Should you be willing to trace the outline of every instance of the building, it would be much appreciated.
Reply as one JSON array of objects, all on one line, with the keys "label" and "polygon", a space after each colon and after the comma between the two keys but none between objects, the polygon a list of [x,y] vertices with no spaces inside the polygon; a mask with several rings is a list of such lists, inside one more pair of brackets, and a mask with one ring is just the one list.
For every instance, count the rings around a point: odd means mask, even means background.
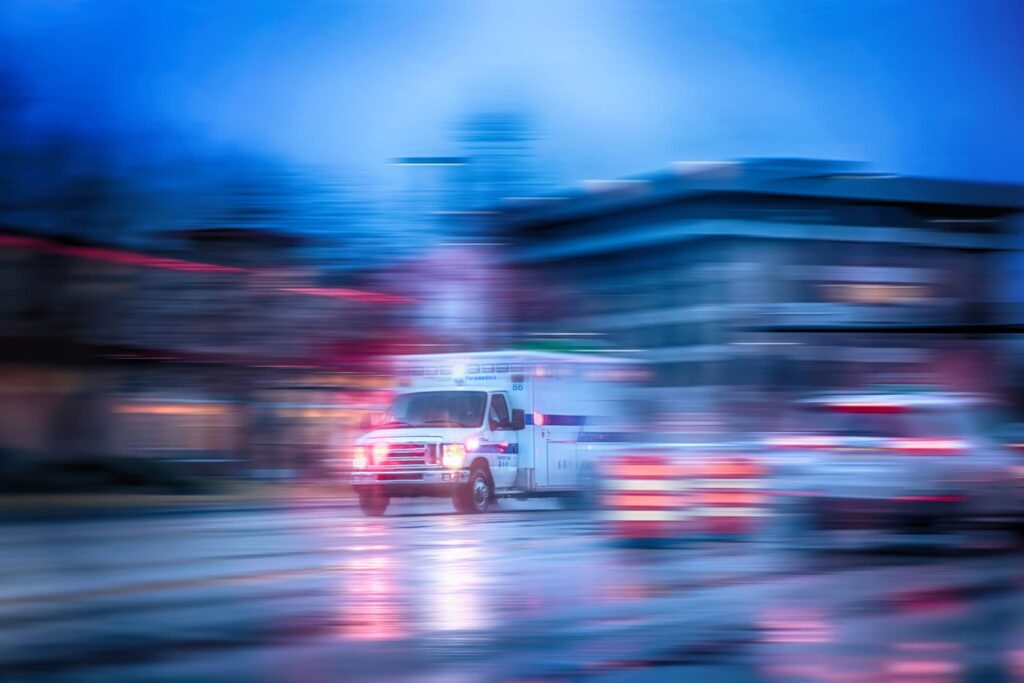
[{"label": "building", "polygon": [[357,426],[362,410],[380,401],[387,382],[377,358],[391,350],[385,342],[409,300],[353,286],[328,286],[292,252],[302,245],[287,232],[219,230],[166,233],[162,250],[141,251],[25,233],[0,232],[0,388],[0,456],[6,449],[57,458],[118,455],[173,461],[194,470],[233,475],[293,476],[314,474],[337,454],[337,441]]},{"label": "building", "polygon": [[580,190],[505,204],[494,229],[515,246],[507,255],[511,266],[528,269],[554,291],[572,292],[555,315],[528,315],[520,325],[535,334],[590,336],[648,361],[656,396],[669,403],[713,404],[738,393],[728,388],[770,392],[897,382],[935,383],[966,389],[990,389],[993,339],[976,333],[997,321],[998,272],[1011,247],[1011,223],[1024,206],[1024,192],[1017,186],[936,180],[863,172],[850,163],[792,159],[765,159],[714,163],[678,163],[666,172],[624,180],[587,182]]}]

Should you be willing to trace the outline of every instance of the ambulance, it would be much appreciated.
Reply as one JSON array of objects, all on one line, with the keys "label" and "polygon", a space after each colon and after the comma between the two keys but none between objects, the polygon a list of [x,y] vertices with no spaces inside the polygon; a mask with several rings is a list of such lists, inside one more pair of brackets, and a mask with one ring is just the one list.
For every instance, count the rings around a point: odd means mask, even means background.
[{"label": "ambulance", "polygon": [[634,365],[621,360],[591,355],[537,352],[490,352],[466,354],[439,354],[401,357],[394,360],[398,387],[392,404],[371,430],[357,439],[352,455],[352,483],[366,516],[382,516],[393,497],[451,497],[455,510],[465,513],[483,513],[499,498],[553,496],[583,498],[596,486],[598,458],[620,439],[623,407],[627,388],[636,374]]}]

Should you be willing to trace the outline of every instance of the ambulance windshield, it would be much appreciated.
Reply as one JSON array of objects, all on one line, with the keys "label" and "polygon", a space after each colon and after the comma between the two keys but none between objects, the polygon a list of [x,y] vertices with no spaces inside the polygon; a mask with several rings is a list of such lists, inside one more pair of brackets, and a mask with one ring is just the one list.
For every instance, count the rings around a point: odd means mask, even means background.
[{"label": "ambulance windshield", "polygon": [[469,428],[482,426],[487,396],[487,392],[467,391],[429,391],[403,394],[396,397],[384,418],[377,428],[424,427],[428,426]]}]

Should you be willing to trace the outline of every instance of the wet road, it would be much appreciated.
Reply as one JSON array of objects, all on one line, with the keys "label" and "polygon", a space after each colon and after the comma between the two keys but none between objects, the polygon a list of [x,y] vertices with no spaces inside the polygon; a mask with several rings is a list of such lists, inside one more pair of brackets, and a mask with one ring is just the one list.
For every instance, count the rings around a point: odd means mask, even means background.
[{"label": "wet road", "polygon": [[672,681],[882,681],[887,682],[1024,681],[1024,555],[1020,551],[828,554],[795,549],[769,535],[748,542],[646,550],[609,547],[591,515],[511,502],[484,516],[451,515],[443,503],[406,503],[395,505],[384,519],[367,520],[353,510],[318,508],[0,525],[4,561],[0,569],[0,680],[7,681]]}]

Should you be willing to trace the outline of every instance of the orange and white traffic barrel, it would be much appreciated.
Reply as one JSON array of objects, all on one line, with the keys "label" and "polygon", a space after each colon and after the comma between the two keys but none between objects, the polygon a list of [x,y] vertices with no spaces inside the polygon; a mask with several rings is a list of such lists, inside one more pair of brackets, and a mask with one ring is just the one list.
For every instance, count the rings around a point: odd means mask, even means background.
[{"label": "orange and white traffic barrel", "polygon": [[601,501],[602,515],[606,531],[612,540],[629,543],[640,543],[650,541],[665,541],[686,537],[693,520],[689,498],[693,490],[689,469],[676,458],[663,454],[632,454],[613,457],[604,463]]},{"label": "orange and white traffic barrel", "polygon": [[690,500],[693,506],[691,511],[695,519],[694,527],[698,535],[719,538],[726,538],[752,535],[758,529],[763,519],[768,513],[768,496],[766,471],[762,464],[753,458],[734,456],[707,457],[695,464],[697,475],[691,484],[696,488]]}]

